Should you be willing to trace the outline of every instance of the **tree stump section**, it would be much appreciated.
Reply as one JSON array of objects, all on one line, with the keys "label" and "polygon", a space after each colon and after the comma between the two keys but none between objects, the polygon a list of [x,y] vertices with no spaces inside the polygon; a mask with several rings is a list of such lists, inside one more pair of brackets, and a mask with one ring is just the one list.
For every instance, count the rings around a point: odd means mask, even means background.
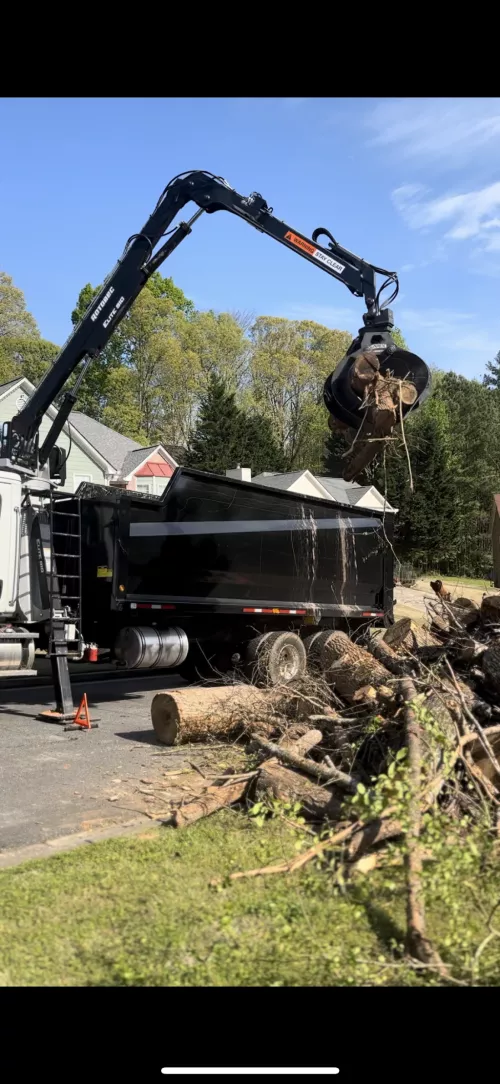
[{"label": "tree stump section", "polygon": [[451,604],[451,608],[455,616],[465,628],[469,628],[479,620],[480,612],[479,606],[473,600],[463,597],[459,597]]},{"label": "tree stump section", "polygon": [[[346,634],[336,630],[328,638],[322,647],[320,664],[328,681],[333,684],[339,695],[350,702],[354,701],[355,694],[360,690],[380,686],[390,686],[392,678],[386,667],[363,648],[352,642]],[[373,699],[371,692],[367,698]]]},{"label": "tree stump section", "polygon": [[259,799],[270,794],[276,799],[287,802],[300,802],[302,807],[301,811],[308,819],[321,820],[325,818],[338,821],[340,815],[341,803],[328,789],[322,787],[295,770],[291,770],[279,763],[277,759],[272,758],[262,763],[256,785],[256,794]]},{"label": "tree stump section", "polygon": [[419,626],[410,617],[403,617],[384,632],[383,641],[395,651],[405,654],[418,654],[423,649],[442,648],[441,642],[427,630]]},{"label": "tree stump section", "polygon": [[487,682],[490,687],[500,694],[500,643],[493,643],[483,654],[481,660],[481,666]]},{"label": "tree stump section", "polygon": [[211,737],[227,737],[240,731],[255,718],[261,720],[272,713],[274,703],[272,693],[249,685],[230,685],[219,687],[186,688],[158,693],[152,698],[151,715],[154,730],[159,741],[166,745],[204,741]]},{"label": "tree stump section", "polygon": [[481,619],[486,623],[491,623],[500,624],[500,594],[494,594],[489,596],[485,596],[482,600],[480,610]]}]

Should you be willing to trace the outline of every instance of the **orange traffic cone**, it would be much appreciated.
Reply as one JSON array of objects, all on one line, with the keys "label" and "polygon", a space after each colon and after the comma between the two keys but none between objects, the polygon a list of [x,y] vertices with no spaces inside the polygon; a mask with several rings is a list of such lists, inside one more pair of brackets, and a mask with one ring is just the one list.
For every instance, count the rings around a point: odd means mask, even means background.
[{"label": "orange traffic cone", "polygon": [[77,725],[82,728],[91,729],[92,725],[90,721],[87,698],[87,694],[84,694],[82,698],[78,709],[73,720],[73,725]]}]

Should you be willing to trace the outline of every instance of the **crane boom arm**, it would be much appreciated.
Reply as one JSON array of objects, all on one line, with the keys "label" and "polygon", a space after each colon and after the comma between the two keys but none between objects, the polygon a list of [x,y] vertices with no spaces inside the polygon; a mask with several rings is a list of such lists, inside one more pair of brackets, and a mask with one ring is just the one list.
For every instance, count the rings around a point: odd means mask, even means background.
[{"label": "crane boom arm", "polygon": [[[220,210],[228,211],[279,242],[344,284],[355,296],[364,297],[367,311],[364,322],[376,321],[379,312],[374,273],[379,272],[397,285],[397,275],[371,265],[338,244],[326,229],[320,228],[309,239],[273,215],[272,210],[258,192],[244,198],[222,179],[203,171],[193,171],[173,179],[165,189],[150,217],[140,231],[129,238],[121,257],[30,399],[17,416],[3,427],[1,458],[7,456],[14,462],[34,470],[46,462],[64,423],[76,399],[76,389],[68,393],[51,431],[38,451],[38,431],[45,412],[57,398],[71,374],[86,357],[88,362],[102,351],[116,327],[124,317],[152,274],[191,231],[193,223],[203,211],[210,214]],[[175,217],[189,201],[197,204],[199,208],[188,222],[180,222],[160,248],[156,249]],[[318,243],[320,235],[329,238],[327,247]],[[80,374],[79,383],[85,370],[85,365]]]}]

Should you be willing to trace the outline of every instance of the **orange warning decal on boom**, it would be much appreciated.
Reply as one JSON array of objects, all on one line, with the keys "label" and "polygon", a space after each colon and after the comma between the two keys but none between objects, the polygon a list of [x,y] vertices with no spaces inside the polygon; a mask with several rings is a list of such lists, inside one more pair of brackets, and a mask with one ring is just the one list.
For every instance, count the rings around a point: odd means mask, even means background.
[{"label": "orange warning decal on boom", "polygon": [[288,231],[285,236],[285,240],[290,242],[296,246],[302,249],[311,255],[315,255],[317,250],[316,250],[315,246],[308,242],[306,240],[290,231]]}]

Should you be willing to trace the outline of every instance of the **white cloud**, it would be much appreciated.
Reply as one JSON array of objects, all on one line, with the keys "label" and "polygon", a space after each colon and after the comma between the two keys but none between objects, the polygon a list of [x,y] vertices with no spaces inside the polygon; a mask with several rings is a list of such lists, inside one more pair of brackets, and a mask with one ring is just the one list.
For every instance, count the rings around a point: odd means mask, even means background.
[{"label": "white cloud", "polygon": [[447,336],[452,332],[456,333],[458,325],[465,323],[474,319],[474,314],[445,309],[433,308],[426,310],[418,310],[410,308],[404,308],[398,311],[398,318],[405,331],[430,331],[439,336]]},{"label": "white cloud", "polygon": [[425,310],[405,308],[398,311],[398,321],[406,336],[411,339],[412,332],[434,343],[434,349],[440,352],[449,351],[456,355],[462,353],[468,354],[473,361],[475,356],[480,363],[497,352],[500,339],[500,326],[496,334],[494,328],[490,331],[482,329],[480,318],[476,314],[446,309],[433,308]]},{"label": "white cloud", "polygon": [[461,164],[483,152],[495,151],[500,142],[500,99],[496,98],[428,99],[394,99],[378,102],[365,118],[365,122],[372,134],[369,144],[390,148],[406,159],[442,162],[448,168]]},{"label": "white cloud", "polygon": [[443,235],[445,240],[450,241],[476,240],[482,251],[500,252],[500,182],[497,181],[481,189],[455,194],[449,194],[434,198],[426,198],[430,190],[420,185],[404,185],[397,188],[392,192],[392,198],[397,210],[412,229],[427,230],[440,225],[448,226]]}]

